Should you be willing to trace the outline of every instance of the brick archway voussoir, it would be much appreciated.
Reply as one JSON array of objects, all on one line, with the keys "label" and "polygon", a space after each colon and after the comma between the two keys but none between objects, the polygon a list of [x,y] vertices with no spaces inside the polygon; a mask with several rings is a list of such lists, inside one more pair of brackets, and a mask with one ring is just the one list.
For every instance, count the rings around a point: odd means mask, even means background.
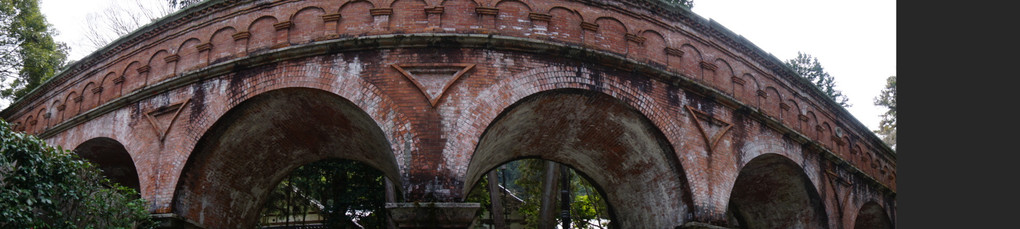
[{"label": "brick archway voussoir", "polygon": [[[246,100],[267,92],[288,88],[307,88],[316,89],[332,93],[350,101],[369,115],[369,116],[384,133],[391,146],[399,170],[402,174],[406,173],[411,150],[404,146],[418,144],[414,135],[415,131],[404,114],[399,113],[394,102],[373,85],[357,75],[348,73],[347,69],[324,66],[323,62],[312,59],[301,65],[288,65],[244,77],[240,87],[233,89],[234,96],[213,96],[209,99],[219,99],[217,108],[206,108],[204,114],[199,114],[200,118],[186,128],[184,141],[172,143],[177,155],[168,157],[174,161],[187,161],[200,138],[224,115],[233,107]],[[166,168],[159,182],[163,184],[157,191],[155,202],[156,209],[155,213],[170,213],[176,185],[184,167],[184,163],[174,163],[172,167]],[[237,71],[210,79],[208,83],[217,84],[222,87],[230,83],[231,77],[237,77]],[[346,63],[331,63],[336,66],[347,66]],[[379,111],[392,111],[384,113]],[[304,66],[296,68],[292,66]]]}]

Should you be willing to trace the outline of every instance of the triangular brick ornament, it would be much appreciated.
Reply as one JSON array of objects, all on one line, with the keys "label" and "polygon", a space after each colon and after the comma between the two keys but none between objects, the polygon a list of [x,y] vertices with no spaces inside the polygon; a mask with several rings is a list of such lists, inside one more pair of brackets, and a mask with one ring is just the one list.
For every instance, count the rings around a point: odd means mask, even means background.
[{"label": "triangular brick ornament", "polygon": [[[152,125],[158,136],[160,141],[164,141],[170,129],[173,125],[180,112],[189,101],[190,103],[190,98],[181,103],[160,107],[146,113],[145,112],[146,117],[151,125]],[[163,121],[167,119],[167,114],[171,114],[172,112],[173,116],[169,116],[168,121]],[[161,123],[166,123],[165,125],[161,125]]]},{"label": "triangular brick ornament", "polygon": [[412,63],[408,64],[396,64],[390,65],[412,82],[422,93],[434,108],[440,99],[444,96],[447,89],[463,75],[474,67],[476,64],[440,63]]},{"label": "triangular brick ornament", "polygon": [[689,106],[685,106],[694,119],[695,124],[703,136],[709,151],[712,151],[715,146],[722,137],[732,126],[732,124],[723,120],[714,117],[704,112],[695,109]]}]

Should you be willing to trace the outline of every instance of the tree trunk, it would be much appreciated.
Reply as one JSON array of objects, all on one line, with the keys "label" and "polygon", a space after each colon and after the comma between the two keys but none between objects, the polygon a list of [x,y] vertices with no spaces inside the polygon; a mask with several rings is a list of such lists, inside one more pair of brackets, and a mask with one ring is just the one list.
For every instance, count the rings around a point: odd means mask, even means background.
[{"label": "tree trunk", "polygon": [[490,202],[492,203],[492,210],[491,208],[493,224],[495,229],[505,229],[504,212],[503,214],[502,198],[500,198],[502,191],[499,187],[498,183],[499,179],[495,169],[488,171],[488,186],[490,198]]},{"label": "tree trunk", "polygon": [[540,207],[540,218],[538,228],[543,229],[550,229],[554,228],[556,215],[555,206],[557,186],[556,180],[558,176],[559,170],[556,162],[550,161],[546,161],[545,166],[543,186]]}]

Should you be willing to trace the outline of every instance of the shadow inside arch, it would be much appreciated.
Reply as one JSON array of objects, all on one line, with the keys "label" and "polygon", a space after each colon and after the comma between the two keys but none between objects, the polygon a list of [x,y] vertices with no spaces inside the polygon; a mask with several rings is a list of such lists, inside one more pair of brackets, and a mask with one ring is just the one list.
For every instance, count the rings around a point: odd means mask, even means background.
[{"label": "shadow inside arch", "polygon": [[[600,187],[614,214],[613,223],[622,228],[662,228],[680,225],[691,218],[691,197],[686,177],[673,149],[661,131],[639,111],[620,100],[601,92],[579,89],[556,89],[541,92],[525,97],[507,108],[487,126],[470,160],[465,177],[466,185],[476,185],[485,173],[506,162],[522,158],[539,158],[568,165],[582,174],[586,174],[595,186]],[[463,190],[466,196],[471,186],[466,186]]]},{"label": "shadow inside arch", "polygon": [[102,171],[104,176],[117,183],[126,187],[131,188],[141,193],[138,173],[133,160],[123,144],[114,139],[103,137],[98,137],[86,141],[78,145],[73,151],[82,158],[94,164]]},{"label": "shadow inside arch", "polygon": [[780,154],[768,153],[756,157],[744,165],[737,177],[731,193],[726,215],[730,227],[743,228],[828,228],[829,224],[825,209],[820,196],[815,187],[804,172],[803,168],[788,158]]},{"label": "shadow inside arch", "polygon": [[226,227],[249,228],[256,224],[262,205],[277,183],[299,166],[328,158],[346,159],[360,162],[378,170],[391,181],[400,181],[400,173],[389,143],[381,129],[366,112],[347,99],[323,90],[307,88],[284,88],[270,91],[254,96],[233,107],[217,120],[199,139],[182,170],[175,189],[171,205],[173,213],[207,228],[222,228]]}]

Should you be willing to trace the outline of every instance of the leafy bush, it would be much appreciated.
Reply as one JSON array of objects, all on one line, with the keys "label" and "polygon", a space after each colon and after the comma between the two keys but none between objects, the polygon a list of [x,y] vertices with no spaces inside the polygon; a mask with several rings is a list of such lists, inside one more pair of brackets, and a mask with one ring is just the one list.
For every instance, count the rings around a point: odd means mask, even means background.
[{"label": "leafy bush", "polygon": [[54,148],[35,136],[14,132],[7,121],[0,120],[0,228],[151,228],[155,226],[146,209],[146,200],[139,198],[136,190],[119,185],[104,177],[96,166],[79,158],[76,154],[58,147]]}]

